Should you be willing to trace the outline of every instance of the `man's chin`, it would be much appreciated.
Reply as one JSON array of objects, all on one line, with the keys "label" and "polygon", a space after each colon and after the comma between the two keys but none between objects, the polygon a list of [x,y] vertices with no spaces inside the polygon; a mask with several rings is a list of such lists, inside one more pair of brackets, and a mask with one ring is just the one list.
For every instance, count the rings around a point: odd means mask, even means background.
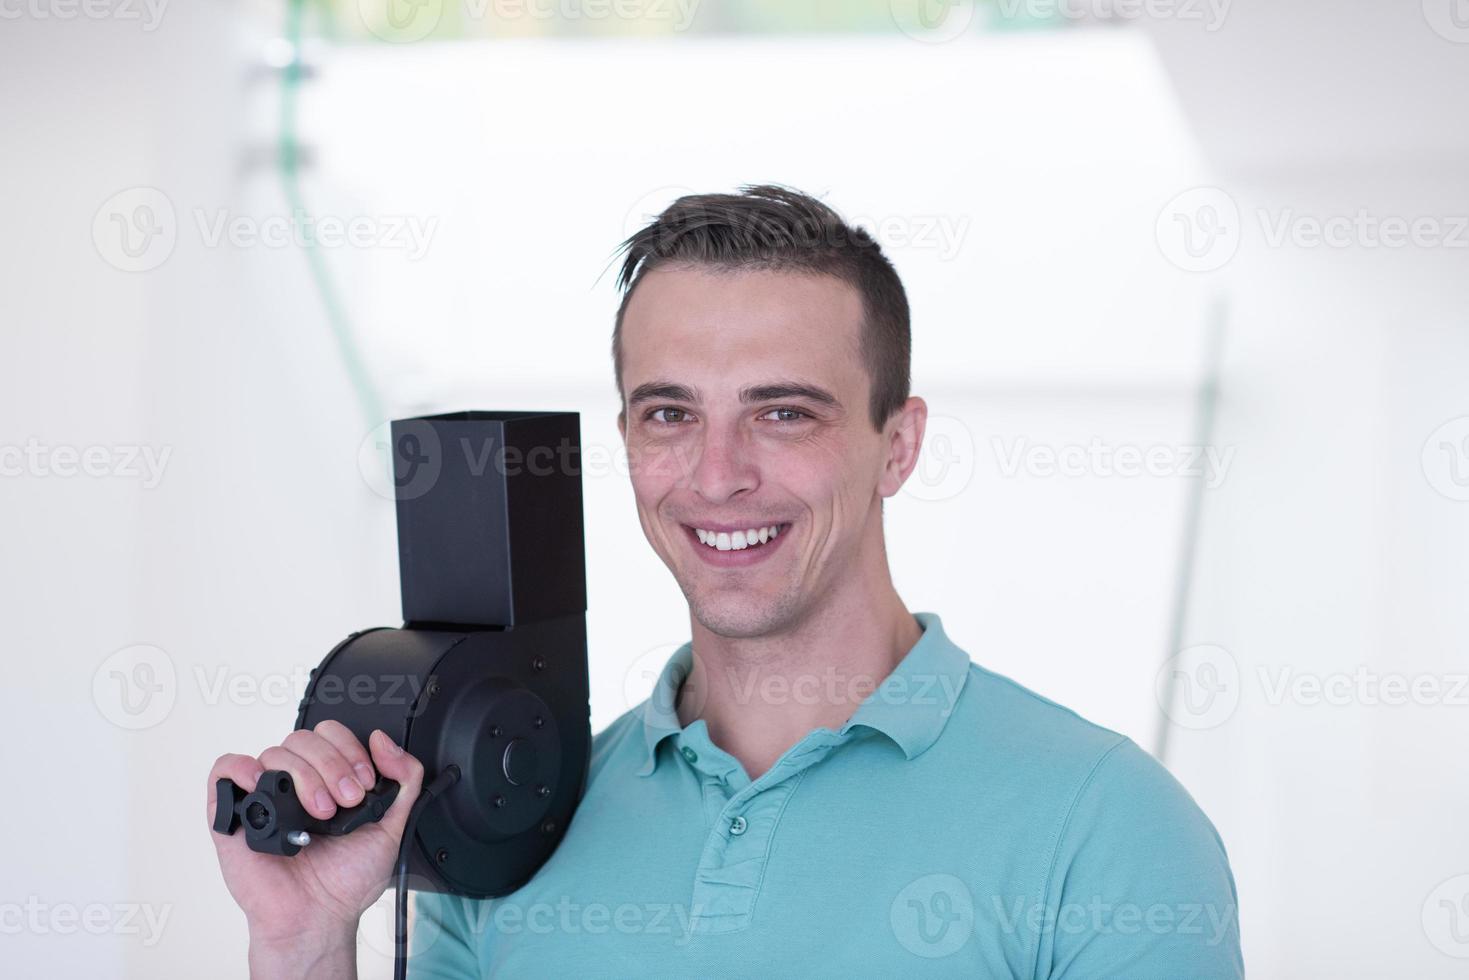
[{"label": "man's chin", "polygon": [[776,599],[752,596],[748,593],[706,597],[689,597],[691,614],[710,633],[730,639],[743,639],[760,637],[779,631],[790,618],[790,603]]}]

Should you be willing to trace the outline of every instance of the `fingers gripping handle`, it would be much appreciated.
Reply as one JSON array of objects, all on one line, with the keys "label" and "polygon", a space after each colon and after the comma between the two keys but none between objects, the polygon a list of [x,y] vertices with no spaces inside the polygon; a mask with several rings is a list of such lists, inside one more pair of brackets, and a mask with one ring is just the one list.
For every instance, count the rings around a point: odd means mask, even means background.
[{"label": "fingers gripping handle", "polygon": [[216,808],[213,831],[230,836],[243,826],[249,848],[257,852],[292,856],[309,843],[311,834],[341,836],[365,824],[380,820],[396,797],[401,786],[398,782],[380,777],[361,803],[351,808],[339,808],[332,818],[324,820],[310,816],[297,798],[291,776],[286,771],[272,770],[262,773],[253,792],[247,792],[227,777],[216,780]]}]

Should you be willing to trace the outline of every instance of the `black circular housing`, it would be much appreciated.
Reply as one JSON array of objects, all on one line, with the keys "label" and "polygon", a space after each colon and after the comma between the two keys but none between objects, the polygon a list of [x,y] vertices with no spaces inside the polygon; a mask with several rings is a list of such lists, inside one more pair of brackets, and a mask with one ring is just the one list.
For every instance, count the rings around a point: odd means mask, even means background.
[{"label": "black circular housing", "polygon": [[353,635],[332,651],[312,675],[297,720],[297,728],[310,728],[329,718],[346,725],[365,745],[371,732],[380,727],[422,762],[429,780],[452,763],[461,769],[461,778],[422,812],[411,854],[410,871],[432,889],[480,899],[508,894],[527,881],[558,846],[584,789],[591,747],[584,614],[495,629],[376,629]]}]

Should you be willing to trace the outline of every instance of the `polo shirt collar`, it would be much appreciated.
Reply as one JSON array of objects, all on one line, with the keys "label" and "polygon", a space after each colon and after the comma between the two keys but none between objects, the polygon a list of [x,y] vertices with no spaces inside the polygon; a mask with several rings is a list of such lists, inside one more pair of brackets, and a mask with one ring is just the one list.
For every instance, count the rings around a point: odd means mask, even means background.
[{"label": "polo shirt collar", "polygon": [[[910,761],[931,746],[938,738],[951,715],[968,674],[970,657],[947,638],[937,613],[919,612],[913,614],[923,630],[919,640],[881,684],[863,701],[837,734],[845,737],[857,727],[875,730],[891,739]],[[692,667],[692,644],[686,642],[673,653],[658,677],[652,693],[643,706],[645,760],[637,775],[648,776],[656,770],[658,744],[684,730],[676,715],[677,693]],[[702,718],[689,726],[703,725]]]}]

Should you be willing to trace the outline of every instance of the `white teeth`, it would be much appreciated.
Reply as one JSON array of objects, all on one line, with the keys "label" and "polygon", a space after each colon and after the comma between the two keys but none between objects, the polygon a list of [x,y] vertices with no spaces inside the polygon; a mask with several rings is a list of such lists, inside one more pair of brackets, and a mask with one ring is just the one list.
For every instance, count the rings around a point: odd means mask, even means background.
[{"label": "white teeth", "polygon": [[742,550],[763,544],[777,536],[779,532],[779,524],[731,532],[715,532],[695,527],[696,534],[700,542],[721,551]]}]

